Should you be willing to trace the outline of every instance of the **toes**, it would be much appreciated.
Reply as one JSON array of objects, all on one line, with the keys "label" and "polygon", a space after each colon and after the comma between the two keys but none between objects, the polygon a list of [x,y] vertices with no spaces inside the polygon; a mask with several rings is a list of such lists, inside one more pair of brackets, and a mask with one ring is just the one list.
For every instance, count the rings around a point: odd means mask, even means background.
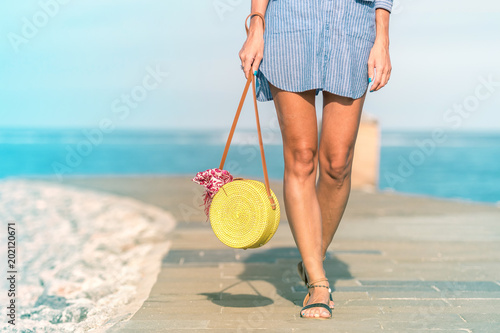
[{"label": "toes", "polygon": [[330,313],[322,309],[316,309],[318,308],[309,310],[309,309],[302,312],[302,317],[326,318],[330,317]]},{"label": "toes", "polygon": [[316,308],[312,314],[313,317],[318,318],[326,318],[330,316],[329,314],[330,313],[325,310],[321,308]]}]

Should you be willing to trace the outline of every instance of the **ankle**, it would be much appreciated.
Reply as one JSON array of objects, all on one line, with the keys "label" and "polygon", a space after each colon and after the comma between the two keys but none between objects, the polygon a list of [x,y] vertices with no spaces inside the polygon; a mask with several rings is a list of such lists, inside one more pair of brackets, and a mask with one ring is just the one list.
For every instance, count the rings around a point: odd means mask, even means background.
[{"label": "ankle", "polygon": [[314,280],[308,283],[307,285],[308,289],[323,288],[330,289],[329,282],[327,278],[326,277],[316,280]]},{"label": "ankle", "polygon": [[310,284],[313,281],[323,280],[327,279],[326,276],[324,269],[316,274],[309,274],[309,272],[307,272],[308,280]]}]

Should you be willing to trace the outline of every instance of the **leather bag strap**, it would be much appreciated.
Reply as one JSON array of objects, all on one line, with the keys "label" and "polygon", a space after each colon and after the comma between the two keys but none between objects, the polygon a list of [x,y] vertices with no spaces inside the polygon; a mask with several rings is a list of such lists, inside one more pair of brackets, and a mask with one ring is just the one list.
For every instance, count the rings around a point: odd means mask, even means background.
[{"label": "leather bag strap", "polygon": [[[265,156],[263,143],[260,125],[257,102],[256,95],[256,89],[255,76],[252,72],[248,78],[241,97],[232,125],[226,144],[219,168],[222,170],[225,162],[236,126],[249,89],[251,83],[252,85],[253,97],[257,129],[263,170],[266,190],[273,210],[276,209],[276,204],[271,194],[268,175],[267,168],[265,160]],[[248,15],[247,19],[254,15],[259,15],[264,21],[262,14],[256,13]],[[247,29],[247,35],[248,33],[248,29],[246,26],[246,19],[245,21],[245,26]]]}]

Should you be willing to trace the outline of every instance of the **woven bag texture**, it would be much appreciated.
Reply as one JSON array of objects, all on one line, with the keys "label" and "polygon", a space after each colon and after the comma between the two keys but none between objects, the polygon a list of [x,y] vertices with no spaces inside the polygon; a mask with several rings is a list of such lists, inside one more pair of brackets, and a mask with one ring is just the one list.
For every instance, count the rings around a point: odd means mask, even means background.
[{"label": "woven bag texture", "polygon": [[220,241],[230,247],[243,249],[250,248],[256,248],[264,245],[273,237],[278,227],[280,219],[280,210],[278,201],[272,189],[271,194],[276,204],[276,209],[272,209],[270,201],[268,197],[265,185],[261,182],[254,180],[244,179],[242,180],[235,180],[228,183],[221,187],[213,199],[210,207],[209,218],[213,231]]}]

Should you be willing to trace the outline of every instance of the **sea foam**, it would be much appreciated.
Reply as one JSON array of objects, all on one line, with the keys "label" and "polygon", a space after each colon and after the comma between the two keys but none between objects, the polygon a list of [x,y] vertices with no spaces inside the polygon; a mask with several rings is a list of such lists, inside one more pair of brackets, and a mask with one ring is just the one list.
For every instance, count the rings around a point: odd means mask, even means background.
[{"label": "sea foam", "polygon": [[[7,244],[7,222],[15,222],[17,251],[16,324],[15,329],[6,322],[7,293],[3,291],[0,297],[3,331],[32,332],[100,332],[123,320],[128,320],[143,304],[157,278],[161,265],[161,259],[168,251],[170,244],[166,236],[175,227],[175,221],[171,214],[157,207],[145,204],[134,199],[69,187],[47,182],[13,179],[0,181],[0,219],[3,225],[0,235],[1,244]],[[6,245],[3,250],[2,267],[7,263]],[[7,291],[6,279],[1,278],[1,289]]]}]

